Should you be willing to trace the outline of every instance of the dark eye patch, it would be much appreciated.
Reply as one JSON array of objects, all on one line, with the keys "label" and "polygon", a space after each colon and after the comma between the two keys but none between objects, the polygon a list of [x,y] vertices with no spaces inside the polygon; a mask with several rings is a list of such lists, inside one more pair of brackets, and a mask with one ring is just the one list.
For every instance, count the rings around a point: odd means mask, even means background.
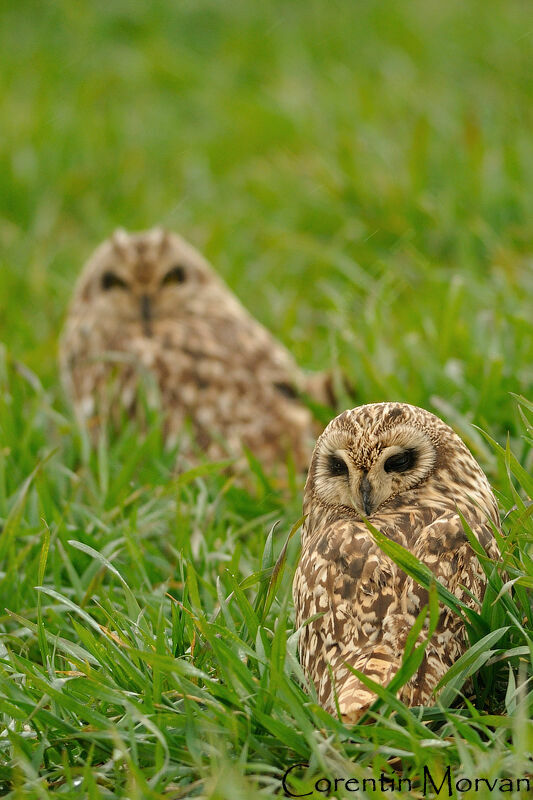
[{"label": "dark eye patch", "polygon": [[181,284],[185,282],[187,277],[185,267],[180,265],[176,265],[168,271],[162,280],[161,285]]},{"label": "dark eye patch", "polygon": [[284,396],[290,399],[298,399],[298,393],[294,387],[290,384],[285,382],[278,382],[273,385],[277,391]]},{"label": "dark eye patch", "polygon": [[101,281],[102,290],[106,291],[114,288],[127,289],[127,283],[112,271],[106,271],[103,275]]},{"label": "dark eye patch", "polygon": [[414,466],[416,462],[416,451],[412,449],[407,449],[391,456],[384,462],[384,469],[386,473],[395,472],[401,473],[408,470]]},{"label": "dark eye patch", "polygon": [[329,473],[332,477],[341,476],[348,476],[349,472],[348,467],[344,459],[338,456],[331,454],[328,458],[328,469]]}]

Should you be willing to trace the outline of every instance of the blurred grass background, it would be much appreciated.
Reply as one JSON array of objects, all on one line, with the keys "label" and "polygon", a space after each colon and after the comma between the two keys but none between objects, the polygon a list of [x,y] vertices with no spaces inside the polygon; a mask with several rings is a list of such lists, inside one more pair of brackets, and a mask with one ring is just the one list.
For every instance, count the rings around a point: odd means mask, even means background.
[{"label": "blurred grass background", "polygon": [[[311,763],[307,775],[367,776],[395,768],[416,779],[428,764],[437,776],[450,764],[457,775],[520,776],[532,771],[531,699],[519,685],[533,672],[533,615],[528,590],[533,584],[531,490],[531,404],[517,405],[511,393],[530,395],[533,382],[533,52],[533,14],[523,0],[421,1],[332,0],[255,3],[233,0],[42,2],[0,0],[0,631],[0,711],[6,729],[0,732],[0,793],[15,798],[79,797],[176,798],[194,796],[225,800],[280,794],[279,770],[298,760]],[[289,582],[298,552],[293,540],[280,583],[269,584],[277,552],[301,511],[301,495],[283,499],[261,481],[250,495],[208,471],[178,480],[173,473],[174,454],[164,451],[156,415],[147,438],[129,426],[112,446],[88,453],[58,386],[56,341],[76,275],[95,246],[117,226],[141,230],[156,223],[177,230],[204,252],[246,305],[312,370],[339,363],[355,388],[353,404],[389,399],[406,400],[434,410],[455,426],[488,472],[506,517],[505,567],[515,586],[487,595],[482,614],[486,630],[499,630],[467,653],[456,687],[484,666],[472,705],[454,710],[396,711],[390,695],[375,722],[349,731],[322,711],[298,685]],[[469,423],[479,425],[503,445],[509,432],[514,455],[494,446]]]},{"label": "blurred grass background", "polygon": [[204,251],[252,312],[282,338],[307,368],[322,368],[338,358],[358,388],[358,402],[397,398],[428,406],[435,394],[478,423],[502,433],[515,427],[509,390],[526,392],[533,382],[531,320],[533,213],[531,137],[533,126],[532,16],[523,0],[471,2],[290,2],[151,2],[40,3],[23,0],[3,6],[0,36],[1,93],[0,296],[0,338],[50,386],[56,383],[55,351],[57,335],[75,276],[94,246],[118,225],[136,230],[160,223],[181,232]]}]

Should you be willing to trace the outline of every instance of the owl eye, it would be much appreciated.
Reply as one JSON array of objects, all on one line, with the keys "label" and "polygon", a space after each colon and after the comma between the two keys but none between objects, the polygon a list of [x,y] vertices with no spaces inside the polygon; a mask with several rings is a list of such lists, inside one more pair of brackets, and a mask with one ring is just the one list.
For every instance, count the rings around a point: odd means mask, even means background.
[{"label": "owl eye", "polygon": [[400,473],[408,470],[416,463],[416,452],[412,449],[408,449],[404,451],[391,456],[385,461],[384,466],[385,472],[398,472]]},{"label": "owl eye", "polygon": [[284,396],[289,399],[298,399],[298,394],[295,388],[291,384],[284,382],[278,382],[273,385],[277,391]]},{"label": "owl eye", "polygon": [[184,283],[186,279],[186,271],[183,266],[177,265],[168,271],[162,280],[161,284],[162,286],[167,285]]},{"label": "owl eye", "polygon": [[328,459],[328,469],[330,476],[334,477],[337,476],[348,476],[349,472],[348,467],[344,459],[335,455],[330,455]]},{"label": "owl eye", "polygon": [[102,290],[106,291],[114,288],[127,289],[127,283],[112,271],[106,271],[103,275],[101,281]]}]

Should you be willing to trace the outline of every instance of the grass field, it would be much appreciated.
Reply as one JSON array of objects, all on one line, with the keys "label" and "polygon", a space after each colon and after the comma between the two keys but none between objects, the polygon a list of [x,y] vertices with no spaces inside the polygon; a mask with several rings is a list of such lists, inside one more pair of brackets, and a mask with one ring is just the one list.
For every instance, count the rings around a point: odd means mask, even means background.
[{"label": "grass field", "polygon": [[[449,766],[454,797],[469,786],[459,778],[496,780],[464,792],[463,797],[527,797],[515,780],[533,773],[533,669],[532,558],[532,405],[533,365],[533,90],[531,9],[520,0],[435,0],[246,2],[242,0],[154,0],[150,3],[17,0],[0,7],[0,170],[0,714],[0,793],[13,798],[206,798],[232,800],[283,795],[280,775],[294,763],[308,765],[290,773],[295,796],[424,797],[424,766],[440,784]],[[489,475],[503,512],[505,573],[487,566],[491,584],[472,633],[472,645],[434,708],[407,710],[385,691],[370,723],[350,730],[318,708],[297,664],[290,587],[298,552],[297,533],[275,570],[276,557],[301,514],[301,487],[284,498],[259,477],[249,493],[229,484],[216,468],[175,478],[172,453],[164,450],[155,413],[147,436],[130,428],[108,446],[92,453],[75,424],[57,379],[56,342],[75,276],[92,248],[118,225],[137,230],[159,223],[179,231],[201,248],[251,311],[288,345],[306,369],[340,365],[354,385],[353,404],[390,399],[412,402],[440,414],[461,434]],[[375,778],[359,791],[315,780]],[[456,695],[471,673],[474,681],[466,699]],[[380,773],[394,777],[394,788],[379,783]]]}]

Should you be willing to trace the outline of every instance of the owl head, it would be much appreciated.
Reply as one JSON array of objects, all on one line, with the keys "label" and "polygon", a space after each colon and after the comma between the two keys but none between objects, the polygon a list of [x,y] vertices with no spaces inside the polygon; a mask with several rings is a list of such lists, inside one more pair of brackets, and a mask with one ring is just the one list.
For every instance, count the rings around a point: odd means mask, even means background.
[{"label": "owl head", "polygon": [[151,336],[155,322],[168,318],[172,318],[193,308],[199,297],[204,298],[209,289],[220,292],[225,287],[205,260],[195,249],[179,236],[158,227],[145,232],[130,234],[120,228],[98,247],[86,264],[77,283],[74,300],[78,310],[85,308],[103,320],[108,316],[116,323],[140,329],[144,335]]},{"label": "owl head", "polygon": [[387,402],[366,405],[344,412],[331,422],[317,441],[306,486],[306,499],[320,502],[321,506],[340,507],[368,517],[385,508],[390,501],[418,487],[427,487],[436,474],[446,470],[446,484],[458,479],[467,484],[469,475],[478,482],[483,473],[460,438],[440,419],[426,410],[406,404]]}]

